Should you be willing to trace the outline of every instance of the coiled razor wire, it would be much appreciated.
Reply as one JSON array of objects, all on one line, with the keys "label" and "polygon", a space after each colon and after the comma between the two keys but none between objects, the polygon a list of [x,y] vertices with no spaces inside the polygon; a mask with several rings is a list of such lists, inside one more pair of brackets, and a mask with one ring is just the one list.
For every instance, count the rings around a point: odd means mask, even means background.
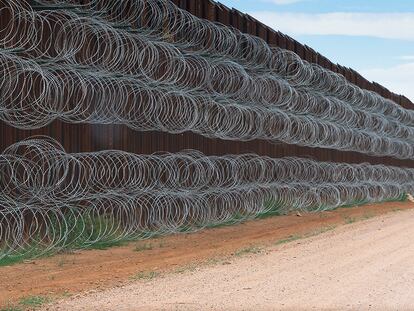
[{"label": "coiled razor wire", "polygon": [[292,52],[269,46],[261,39],[218,24],[196,18],[165,0],[89,1],[82,5],[71,6],[77,1],[36,1],[45,5],[55,5],[55,10],[34,11],[26,2],[0,0],[3,23],[0,32],[0,66],[1,74],[0,119],[18,128],[31,129],[42,127],[57,119],[74,123],[120,123],[137,130],[159,130],[171,133],[190,131],[209,137],[231,140],[263,139],[268,141],[359,152],[377,156],[390,156],[402,159],[413,159],[414,111],[405,109],[373,92],[363,90],[350,83],[343,76],[302,60]]},{"label": "coiled razor wire", "polygon": [[247,70],[264,72],[284,78],[291,84],[301,88],[309,88],[340,99],[348,101],[364,110],[374,112],[389,113],[392,118],[396,117],[413,122],[413,111],[407,111],[390,100],[386,99],[371,91],[364,90],[347,81],[345,77],[315,64],[311,64],[301,58],[293,52],[268,45],[262,38],[243,33],[232,27],[226,26],[196,17],[185,10],[180,9],[168,0],[128,0],[120,1],[92,0],[88,1],[80,0],[40,0],[36,2],[48,5],[55,4],[57,9],[62,5],[74,4],[73,8],[77,12],[87,13],[95,19],[101,18],[115,27],[120,28],[150,36],[160,41],[170,42],[186,52],[194,51],[220,58],[229,59],[244,66]]},{"label": "coiled razor wire", "polygon": [[36,248],[36,255],[57,251],[63,248],[83,248],[98,244],[130,239],[146,238],[154,234],[166,234],[184,231],[194,231],[210,225],[241,221],[268,213],[284,214],[292,210],[319,211],[357,202],[372,202],[396,199],[414,191],[414,169],[391,167],[379,165],[320,162],[298,158],[272,158],[250,154],[218,156],[206,156],[197,151],[189,150],[178,153],[160,153],[149,155],[134,154],[116,150],[87,153],[67,154],[59,143],[48,137],[33,137],[10,146],[0,155],[0,257],[31,255]]}]

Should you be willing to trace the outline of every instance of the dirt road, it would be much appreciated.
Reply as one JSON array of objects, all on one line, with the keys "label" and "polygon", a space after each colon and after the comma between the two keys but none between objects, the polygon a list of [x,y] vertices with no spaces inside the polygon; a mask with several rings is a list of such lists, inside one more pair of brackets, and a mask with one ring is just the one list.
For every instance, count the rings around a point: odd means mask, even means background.
[{"label": "dirt road", "polygon": [[161,275],[151,274],[138,276],[139,280],[131,284],[116,288],[66,299],[44,309],[51,310],[241,310],[335,310],[339,309],[366,310],[414,310],[414,210],[408,210],[389,214],[345,225],[318,235],[285,243],[280,242],[259,251],[254,248],[248,248],[227,260],[213,264]]},{"label": "dirt road", "polygon": [[190,266],[198,266],[214,262],[219,259],[231,257],[252,245],[264,247],[300,237],[312,235],[349,223],[396,211],[414,209],[414,203],[408,202],[389,202],[350,208],[344,208],[313,214],[303,214],[301,218],[295,214],[245,222],[239,225],[210,229],[191,234],[180,234],[161,237],[147,241],[132,242],[120,247],[113,247],[106,250],[88,250],[65,253],[47,258],[33,260],[11,266],[0,267],[0,308],[20,305],[22,300],[26,299],[40,301],[56,300],[69,295],[90,290],[101,290],[131,283],[131,279],[135,279],[140,273],[147,273],[164,274],[173,271],[180,271]]}]

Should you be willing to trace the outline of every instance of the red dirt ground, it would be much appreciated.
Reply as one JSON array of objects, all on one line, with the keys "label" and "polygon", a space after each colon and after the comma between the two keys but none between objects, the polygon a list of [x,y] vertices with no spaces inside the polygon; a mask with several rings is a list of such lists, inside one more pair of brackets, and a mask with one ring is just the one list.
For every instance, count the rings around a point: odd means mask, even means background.
[{"label": "red dirt ground", "polygon": [[79,251],[72,254],[62,254],[5,267],[0,267],[0,307],[16,302],[23,297],[35,295],[43,295],[56,298],[82,291],[115,287],[131,282],[131,278],[138,273],[151,271],[162,272],[170,272],[189,265],[205,263],[217,258],[223,258],[230,256],[244,248],[252,246],[264,246],[276,243],[293,235],[302,236],[314,234],[327,228],[355,221],[398,210],[414,208],[414,204],[410,202],[391,202],[351,208],[342,208],[337,210],[299,216],[295,215],[281,216],[246,222],[239,225],[204,230],[198,233],[173,235],[146,241],[132,242],[125,246],[116,247],[106,250],[89,250]]}]

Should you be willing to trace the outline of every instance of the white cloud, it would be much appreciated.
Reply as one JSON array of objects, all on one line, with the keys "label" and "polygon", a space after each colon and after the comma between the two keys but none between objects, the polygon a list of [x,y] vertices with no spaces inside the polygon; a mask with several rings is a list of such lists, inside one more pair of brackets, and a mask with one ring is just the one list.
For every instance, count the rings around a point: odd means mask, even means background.
[{"label": "white cloud", "polygon": [[414,55],[404,55],[406,56],[402,56],[398,57],[398,59],[406,61],[414,61]]},{"label": "white cloud", "polygon": [[[301,35],[336,35],[365,36],[389,39],[398,39],[414,41],[414,13],[342,13],[342,12],[318,14],[292,13],[264,12],[252,12],[250,14],[267,25],[275,29],[292,36]],[[414,55],[404,55],[397,58],[404,63],[393,67],[385,68],[380,68],[381,64],[376,68],[372,69],[358,70],[362,75],[368,79],[383,85],[393,92],[402,94],[409,98],[414,102]]]},{"label": "white cloud", "polygon": [[[414,40],[414,13],[344,13],[340,12],[319,14],[291,13],[283,13],[273,12],[258,11],[249,13],[267,25],[277,30],[279,30],[289,35],[341,35],[364,36],[393,39]],[[276,1],[285,1],[283,0],[273,0]]]},{"label": "white cloud", "polygon": [[395,93],[404,95],[409,98],[414,102],[414,62],[403,64],[388,68],[381,68],[362,70],[359,71],[363,76],[369,80],[372,80],[381,84],[386,87],[391,91]]}]

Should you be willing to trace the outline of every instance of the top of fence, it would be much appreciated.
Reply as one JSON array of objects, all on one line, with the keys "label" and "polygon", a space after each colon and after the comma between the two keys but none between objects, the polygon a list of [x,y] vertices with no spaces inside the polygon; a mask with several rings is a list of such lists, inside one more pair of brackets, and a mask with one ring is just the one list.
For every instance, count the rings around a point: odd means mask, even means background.
[{"label": "top of fence", "polygon": [[219,2],[211,0],[171,0],[172,2],[196,16],[237,28],[241,31],[261,38],[271,45],[275,45],[285,49],[293,51],[303,59],[309,62],[318,64],[323,67],[343,75],[350,82],[364,89],[376,92],[385,98],[390,99],[399,104],[406,109],[414,109],[414,104],[405,96],[394,93],[378,83],[369,81],[356,71],[351,68],[336,64],[310,47],[299,42],[287,35],[273,29],[247,14],[241,12],[234,8],[230,8]]}]

